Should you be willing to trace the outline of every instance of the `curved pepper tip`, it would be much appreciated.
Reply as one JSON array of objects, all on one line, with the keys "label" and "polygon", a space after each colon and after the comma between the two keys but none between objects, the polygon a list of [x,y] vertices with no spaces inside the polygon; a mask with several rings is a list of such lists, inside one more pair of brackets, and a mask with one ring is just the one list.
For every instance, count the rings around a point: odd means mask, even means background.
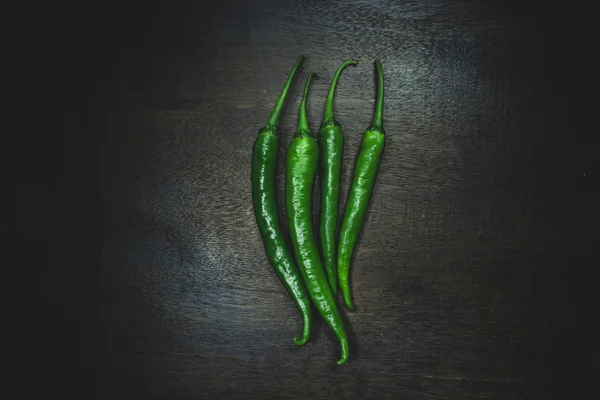
[{"label": "curved pepper tip", "polygon": [[302,346],[306,344],[308,342],[309,338],[308,336],[305,336],[301,338],[299,337],[295,337],[293,338],[294,344],[298,346]]},{"label": "curved pepper tip", "polygon": [[302,346],[306,344],[309,340],[311,331],[311,317],[310,308],[303,310],[302,314],[303,318],[303,324],[302,337],[297,336],[293,338],[294,343],[298,346]]},{"label": "curved pepper tip", "polygon": [[342,292],[345,304],[350,311],[356,311],[357,307],[353,304],[351,296],[349,292],[349,290],[344,290],[344,288],[342,288]]},{"label": "curved pepper tip", "polygon": [[349,344],[347,340],[348,339],[345,339],[341,341],[341,353],[340,358],[337,362],[338,366],[346,363],[349,357],[350,353],[349,348]]},{"label": "curved pepper tip", "polygon": [[342,357],[341,359],[337,361],[337,365],[342,365],[346,363],[348,359],[347,355],[346,357]]}]

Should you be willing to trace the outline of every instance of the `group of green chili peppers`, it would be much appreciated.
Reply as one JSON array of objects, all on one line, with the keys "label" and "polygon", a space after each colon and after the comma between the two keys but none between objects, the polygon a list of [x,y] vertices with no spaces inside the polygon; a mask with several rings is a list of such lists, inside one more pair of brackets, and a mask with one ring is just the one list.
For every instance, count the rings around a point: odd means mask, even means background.
[{"label": "group of green chili peppers", "polygon": [[[258,226],[270,264],[291,296],[303,318],[303,336],[294,338],[295,345],[305,345],[310,337],[312,313],[311,301],[340,342],[341,354],[338,364],[344,364],[349,356],[348,337],[335,298],[339,284],[345,303],[350,310],[356,310],[350,295],[349,277],[350,261],[366,214],[384,147],[383,110],[383,72],[381,62],[376,59],[377,83],[377,96],[374,115],[371,124],[364,135],[355,168],[354,175],[339,234],[339,239],[336,253],[336,236],[343,143],[342,129],[334,117],[333,102],[336,86],[343,71],[347,66],[356,64],[355,60],[348,60],[341,64],[334,75],[329,90],[318,140],[310,131],[307,118],[306,105],[312,74],[308,75],[300,108],[297,132],[292,138],[287,155],[287,167],[285,193],[285,201],[293,253],[289,249],[279,223],[279,216],[275,188],[276,171],[280,137],[278,131],[279,120],[294,77],[305,58],[300,56],[291,71],[266,125],[258,131],[258,135],[253,147],[252,168],[252,189],[254,208]],[[321,253],[317,246],[313,232],[311,199],[317,169],[322,183],[320,225]]]}]

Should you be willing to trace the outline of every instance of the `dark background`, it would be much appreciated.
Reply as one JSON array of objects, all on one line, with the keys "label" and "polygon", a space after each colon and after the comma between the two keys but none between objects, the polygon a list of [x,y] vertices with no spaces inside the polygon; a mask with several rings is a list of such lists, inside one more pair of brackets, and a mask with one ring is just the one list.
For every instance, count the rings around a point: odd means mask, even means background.
[{"label": "dark background", "polygon": [[[23,260],[27,291],[11,293],[10,307],[17,306],[15,371],[28,377],[20,390],[44,389],[67,397],[121,399],[159,397],[230,398],[593,399],[594,330],[592,263],[592,186],[596,179],[591,167],[588,117],[595,112],[585,93],[592,82],[586,13],[573,4],[552,8],[528,2],[474,1],[232,1],[222,0],[159,6],[116,3],[63,4],[36,11],[35,61],[25,71],[39,94],[30,98],[28,118],[45,124],[41,135],[24,136],[28,156],[11,175],[16,232],[3,229],[3,242]],[[337,66],[348,57],[360,61],[341,76],[335,110],[346,137],[342,197],[343,206],[361,136],[370,120],[375,92],[373,59],[382,59],[386,82],[384,123],[388,140],[367,219],[351,270],[358,312],[343,314],[351,333],[352,355],[348,365],[337,367],[338,345],[324,324],[316,321],[311,343],[299,349],[290,340],[302,328],[299,315],[268,264],[253,218],[249,177],[251,146],[258,128],[264,125],[288,72],[299,53],[307,56],[306,67],[296,82],[282,120],[281,177],[287,146],[295,127],[301,87],[309,69],[318,75],[309,96],[309,123],[317,131],[328,83]]]}]

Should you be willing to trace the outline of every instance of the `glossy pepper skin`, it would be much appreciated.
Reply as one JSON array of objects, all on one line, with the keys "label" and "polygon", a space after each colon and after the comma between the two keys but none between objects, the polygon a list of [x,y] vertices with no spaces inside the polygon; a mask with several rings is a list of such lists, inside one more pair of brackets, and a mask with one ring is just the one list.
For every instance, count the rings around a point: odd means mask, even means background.
[{"label": "glossy pepper skin", "polygon": [[321,187],[320,234],[323,263],[333,295],[337,294],[338,281],[336,263],[336,256],[337,222],[339,202],[339,191],[344,140],[341,127],[334,117],[333,104],[336,89],[339,78],[346,67],[358,63],[353,60],[347,60],[340,65],[333,77],[326,100],[322,123],[319,134],[320,156],[320,173]]},{"label": "glossy pepper skin", "polygon": [[308,77],[300,110],[300,114],[297,132],[291,141],[287,157],[286,189],[285,193],[288,222],[295,256],[301,273],[311,298],[317,310],[339,340],[341,348],[341,356],[337,364],[342,364],[347,361],[349,354],[349,345],[346,332],[336,303],[321,262],[319,253],[314,236],[312,222],[312,192],[318,165],[318,146],[309,129],[306,114],[306,101],[312,73]]},{"label": "glossy pepper skin", "polygon": [[351,310],[356,309],[352,301],[349,282],[349,272],[353,251],[356,245],[364,220],[376,178],[385,143],[385,133],[383,127],[383,104],[384,92],[383,69],[380,61],[376,59],[375,63],[377,74],[377,96],[374,115],[370,126],[365,132],[357,159],[350,191],[340,229],[338,253],[338,275],[340,287],[347,307]]},{"label": "glossy pepper skin", "polygon": [[267,124],[259,130],[253,146],[251,173],[253,203],[257,223],[264,245],[268,259],[275,272],[299,309],[303,319],[303,326],[302,337],[295,337],[293,342],[297,345],[304,345],[309,339],[311,329],[312,313],[311,301],[280,227],[275,186],[275,181],[280,138],[278,132],[279,119],[290,89],[291,83],[304,58],[300,56],[290,73]]}]

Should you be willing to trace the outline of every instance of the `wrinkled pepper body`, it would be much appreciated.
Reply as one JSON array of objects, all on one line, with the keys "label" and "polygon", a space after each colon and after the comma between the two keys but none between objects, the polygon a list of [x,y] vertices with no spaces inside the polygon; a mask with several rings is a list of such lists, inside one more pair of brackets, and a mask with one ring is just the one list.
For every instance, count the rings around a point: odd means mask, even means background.
[{"label": "wrinkled pepper body", "polygon": [[352,256],[364,221],[372,193],[385,143],[385,135],[381,132],[368,130],[365,134],[360,148],[360,152],[356,162],[355,175],[352,183],[340,232],[338,255],[339,282],[346,305],[351,310],[355,309],[350,294],[349,273]]},{"label": "wrinkled pepper body", "polygon": [[338,364],[342,364],[346,362],[349,356],[349,343],[343,322],[321,261],[314,234],[312,220],[312,193],[318,167],[319,148],[317,142],[310,133],[306,116],[306,100],[311,76],[309,74],[302,103],[297,133],[292,139],[288,150],[285,193],[287,218],[295,256],[303,279],[313,303],[321,316],[334,333],[340,342],[341,354]]},{"label": "wrinkled pepper body", "polygon": [[337,225],[337,220],[339,208],[340,183],[344,141],[342,131],[339,125],[321,127],[319,135],[319,143],[321,147],[320,170],[321,192],[320,215],[320,236],[324,267],[327,274],[328,280],[333,293],[336,294],[338,285],[336,261]]},{"label": "wrinkled pepper body", "polygon": [[338,67],[332,79],[325,104],[323,118],[318,138],[320,147],[320,175],[321,187],[320,220],[319,228],[323,263],[333,295],[337,295],[338,277],[336,263],[337,225],[339,206],[339,194],[344,142],[343,133],[341,127],[334,117],[334,110],[333,106],[335,93],[340,76],[346,67],[357,64],[355,60],[347,60]]},{"label": "wrinkled pepper body", "polygon": [[288,78],[267,124],[259,130],[253,146],[251,171],[252,195],[255,215],[258,227],[269,262],[302,315],[303,323],[302,337],[294,337],[294,342],[298,345],[303,345],[309,340],[312,320],[312,308],[310,298],[286,241],[280,226],[276,192],[276,176],[280,139],[278,132],[279,119],[289,91],[292,80],[303,60],[303,57],[299,57]]},{"label": "wrinkled pepper body", "polygon": [[357,158],[350,190],[340,230],[338,246],[338,276],[340,288],[346,305],[351,311],[356,309],[352,300],[350,288],[349,275],[353,252],[356,246],[367,211],[385,145],[385,132],[383,128],[383,101],[384,91],[383,70],[380,60],[375,61],[377,77],[377,95],[374,114],[371,124],[364,134]]}]

